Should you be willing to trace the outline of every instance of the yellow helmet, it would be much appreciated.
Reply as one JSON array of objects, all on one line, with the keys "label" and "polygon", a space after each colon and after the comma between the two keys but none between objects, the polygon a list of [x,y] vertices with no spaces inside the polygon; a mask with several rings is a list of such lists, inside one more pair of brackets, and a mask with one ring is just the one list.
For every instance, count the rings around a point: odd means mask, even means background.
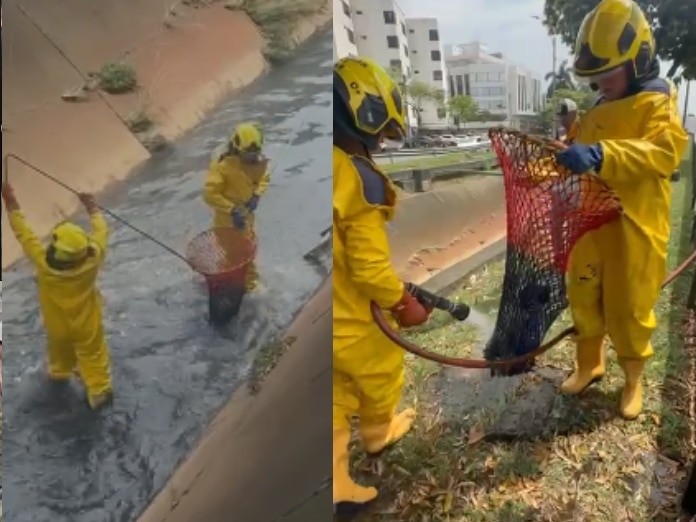
[{"label": "yellow helmet", "polygon": [[87,233],[79,226],[70,222],[64,222],[59,224],[53,229],[51,237],[52,238],[51,245],[56,260],[68,262],[73,261],[78,261],[87,257],[90,245],[90,239]]},{"label": "yellow helmet", "polygon": [[246,122],[238,125],[229,140],[231,145],[234,150],[240,152],[255,151],[260,151],[263,145],[263,132],[258,124],[251,122]]},{"label": "yellow helmet", "polygon": [[347,57],[338,61],[334,66],[333,81],[334,103],[334,122],[342,131],[364,143],[371,150],[376,150],[381,140],[403,143],[406,136],[406,114],[402,93],[394,79],[381,67],[371,60],[363,57]]},{"label": "yellow helmet", "polygon": [[596,76],[625,65],[633,79],[640,79],[650,73],[656,56],[656,48],[653,33],[644,13],[634,0],[602,0],[597,7],[586,16],[580,28],[575,46],[574,71],[577,76],[582,77]]}]

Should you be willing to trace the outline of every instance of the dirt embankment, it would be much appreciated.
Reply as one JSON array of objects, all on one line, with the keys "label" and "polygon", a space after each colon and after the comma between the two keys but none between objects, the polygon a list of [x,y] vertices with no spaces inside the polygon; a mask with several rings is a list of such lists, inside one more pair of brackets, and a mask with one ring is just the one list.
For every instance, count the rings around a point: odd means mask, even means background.
[{"label": "dirt embankment", "polygon": [[[4,3],[3,73],[3,155],[16,154],[78,190],[96,192],[125,177],[151,154],[142,143],[172,139],[199,123],[204,114],[231,92],[249,84],[266,71],[269,56],[277,55],[281,46],[293,48],[329,23],[332,14],[329,0],[307,0],[293,3],[289,0],[247,0],[244,4],[254,20],[245,11],[231,9],[216,1],[127,0],[95,4],[90,0],[68,0],[56,3],[45,0],[9,0]],[[9,162],[9,176],[33,227],[44,236],[57,221],[77,210],[76,197],[14,161]],[[98,90],[82,92],[91,74],[109,63],[127,63],[136,71],[138,87],[132,92],[113,96]],[[2,267],[6,267],[21,256],[20,248],[2,219]],[[131,131],[134,124],[153,123],[144,135],[136,136]],[[278,42],[277,19],[284,18],[284,41]],[[64,94],[79,92],[79,101],[63,101]],[[298,15],[293,25],[292,11]]]}]

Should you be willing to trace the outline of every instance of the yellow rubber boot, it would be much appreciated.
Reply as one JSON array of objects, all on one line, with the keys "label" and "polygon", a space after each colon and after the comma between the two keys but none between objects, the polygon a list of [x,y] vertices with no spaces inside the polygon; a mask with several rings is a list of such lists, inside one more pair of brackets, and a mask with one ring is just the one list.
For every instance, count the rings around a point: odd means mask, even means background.
[{"label": "yellow rubber boot", "polygon": [[113,404],[113,394],[111,390],[106,391],[98,394],[88,394],[87,399],[90,409],[96,411]]},{"label": "yellow rubber boot", "polygon": [[359,429],[363,444],[366,452],[373,455],[379,453],[388,447],[396,443],[404,437],[410,430],[416,418],[416,412],[412,409],[407,409],[402,412],[392,417],[390,421],[374,424],[361,420]]},{"label": "yellow rubber boot", "polygon": [[577,395],[581,393],[592,384],[599,381],[604,375],[606,371],[605,360],[605,346],[603,337],[596,337],[598,338],[584,339],[576,341],[576,368],[572,375],[562,383],[560,389],[561,393],[569,395]]},{"label": "yellow rubber boot", "polygon": [[623,369],[625,376],[625,385],[621,397],[620,410],[622,417],[628,420],[634,420],[639,416],[642,410],[643,395],[642,378],[646,362],[642,359],[629,359],[619,358],[619,364]]},{"label": "yellow rubber boot", "polygon": [[355,483],[350,476],[349,469],[349,452],[350,432],[349,428],[333,429],[333,496],[334,510],[338,512],[353,512],[359,510],[378,496],[378,492],[376,488],[372,487],[363,487]]}]

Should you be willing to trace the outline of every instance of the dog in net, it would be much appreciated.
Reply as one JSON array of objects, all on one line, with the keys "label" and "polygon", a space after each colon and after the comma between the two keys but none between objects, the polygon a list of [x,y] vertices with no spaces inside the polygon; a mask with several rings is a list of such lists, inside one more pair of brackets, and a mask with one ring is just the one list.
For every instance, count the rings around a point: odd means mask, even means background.
[{"label": "dog in net", "polygon": [[229,228],[214,228],[201,233],[190,241],[186,250],[186,257],[193,270],[202,275],[205,279],[209,295],[209,319],[212,324],[218,327],[226,325],[238,314],[245,292],[247,275],[250,264],[255,258],[257,245],[254,236],[230,226]]},{"label": "dog in net", "polygon": [[[573,175],[556,163],[555,156],[562,146],[507,129],[490,129],[489,136],[504,177],[507,219],[507,244],[504,279],[499,309],[493,335],[485,346],[484,357],[489,361],[509,359],[530,353],[541,345],[549,329],[568,304],[566,294],[565,275],[570,253],[574,245],[584,234],[620,217],[622,211],[620,202],[611,189],[595,174]],[[535,364],[531,361],[522,365],[506,367],[494,373],[512,375],[529,370]]]}]

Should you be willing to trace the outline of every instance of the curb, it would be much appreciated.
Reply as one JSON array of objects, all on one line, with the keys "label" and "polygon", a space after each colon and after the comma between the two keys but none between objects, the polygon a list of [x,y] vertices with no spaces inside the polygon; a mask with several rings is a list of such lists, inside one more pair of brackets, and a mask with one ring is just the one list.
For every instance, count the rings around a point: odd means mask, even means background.
[{"label": "curb", "polygon": [[437,273],[420,286],[433,293],[440,295],[447,295],[455,291],[468,276],[479,269],[483,266],[504,256],[506,251],[506,235],[495,242],[484,247],[472,255]]}]

